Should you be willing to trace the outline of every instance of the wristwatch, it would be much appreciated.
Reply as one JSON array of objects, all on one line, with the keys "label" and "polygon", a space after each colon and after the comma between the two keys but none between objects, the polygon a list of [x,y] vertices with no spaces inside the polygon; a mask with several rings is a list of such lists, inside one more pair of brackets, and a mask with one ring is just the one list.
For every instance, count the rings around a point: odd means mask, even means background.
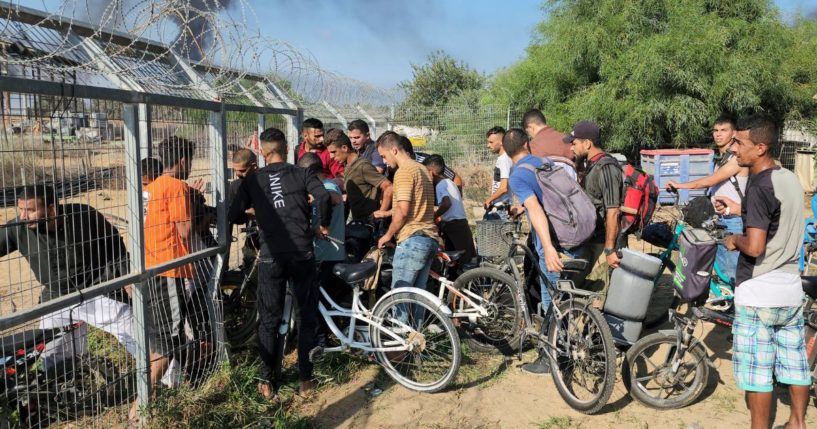
[{"label": "wristwatch", "polygon": [[616,249],[612,248],[604,248],[603,251],[605,256],[608,256],[616,251]]}]

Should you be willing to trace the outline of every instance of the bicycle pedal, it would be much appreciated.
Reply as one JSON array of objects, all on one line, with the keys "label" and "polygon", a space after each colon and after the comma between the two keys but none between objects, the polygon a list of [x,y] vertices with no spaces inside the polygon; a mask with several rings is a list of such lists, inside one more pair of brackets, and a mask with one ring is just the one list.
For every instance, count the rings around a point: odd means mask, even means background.
[{"label": "bicycle pedal", "polygon": [[324,352],[324,348],[320,346],[317,346],[309,351],[309,361],[313,363],[316,363],[323,356]]}]

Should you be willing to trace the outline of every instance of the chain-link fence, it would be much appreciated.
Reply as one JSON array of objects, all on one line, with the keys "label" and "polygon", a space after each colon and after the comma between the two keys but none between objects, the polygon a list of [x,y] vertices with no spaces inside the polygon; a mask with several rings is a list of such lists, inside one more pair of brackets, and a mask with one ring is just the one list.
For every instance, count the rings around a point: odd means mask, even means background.
[{"label": "chain-link fence", "polygon": [[[210,84],[212,71],[195,70],[171,54],[142,67],[131,67],[144,59],[134,50],[120,50],[113,55],[109,43],[73,33],[78,29],[42,28],[14,21],[0,31],[0,48],[5,58],[23,58],[58,36],[73,48],[37,61],[0,63],[0,212],[0,364],[3,370],[0,394],[0,427],[43,427],[63,424],[84,427],[112,427],[127,421],[134,402],[143,410],[150,405],[151,391],[158,386],[198,385],[217,369],[227,354],[219,272],[230,263],[222,256],[236,233],[228,229],[226,206],[230,153],[245,146],[257,150],[259,131],[271,126],[283,129],[291,143],[296,141],[302,111],[274,95],[277,88],[263,77],[244,75],[232,84],[231,90],[217,96]],[[72,54],[97,67],[70,69]],[[168,68],[174,69],[172,90],[160,90]],[[133,73],[157,74],[156,87],[146,89],[151,80]],[[147,50],[168,49],[157,45]]]}]

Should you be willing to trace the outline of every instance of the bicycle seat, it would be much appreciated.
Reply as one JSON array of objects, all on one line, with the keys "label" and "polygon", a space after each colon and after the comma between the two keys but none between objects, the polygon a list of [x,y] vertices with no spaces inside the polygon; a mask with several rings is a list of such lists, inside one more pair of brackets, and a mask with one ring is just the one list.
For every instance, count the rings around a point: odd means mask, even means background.
[{"label": "bicycle seat", "polygon": [[363,281],[373,275],[377,268],[376,262],[369,260],[360,263],[354,264],[339,263],[334,265],[333,270],[333,274],[345,282],[350,285]]},{"label": "bicycle seat", "polygon": [[588,261],[581,259],[570,259],[566,260],[563,260],[563,271],[574,272],[583,272],[587,267]]},{"label": "bicycle seat", "polygon": [[458,260],[465,254],[465,250],[456,250],[454,251],[442,251],[438,252],[438,255],[441,255],[443,260],[447,262],[454,262]]},{"label": "bicycle seat", "polygon": [[801,280],[803,291],[812,299],[817,300],[817,276],[802,276]]},{"label": "bicycle seat", "polygon": [[62,329],[57,328],[52,329],[33,329],[17,333],[0,338],[0,344],[2,344],[2,348],[0,348],[1,357],[5,357],[14,356],[18,350],[22,349],[28,351],[28,349],[39,343],[46,343],[52,340]]}]

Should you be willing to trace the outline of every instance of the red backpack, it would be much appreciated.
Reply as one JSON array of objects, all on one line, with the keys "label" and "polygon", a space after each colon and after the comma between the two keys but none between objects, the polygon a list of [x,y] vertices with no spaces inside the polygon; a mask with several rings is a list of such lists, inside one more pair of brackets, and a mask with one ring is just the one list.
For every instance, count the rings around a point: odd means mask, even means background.
[{"label": "red backpack", "polygon": [[624,182],[624,194],[621,206],[620,233],[634,233],[640,236],[644,227],[649,224],[657,205],[659,190],[653,176],[648,174],[629,163],[622,168],[617,159],[606,153],[598,162],[598,164],[614,164],[622,170]]}]

